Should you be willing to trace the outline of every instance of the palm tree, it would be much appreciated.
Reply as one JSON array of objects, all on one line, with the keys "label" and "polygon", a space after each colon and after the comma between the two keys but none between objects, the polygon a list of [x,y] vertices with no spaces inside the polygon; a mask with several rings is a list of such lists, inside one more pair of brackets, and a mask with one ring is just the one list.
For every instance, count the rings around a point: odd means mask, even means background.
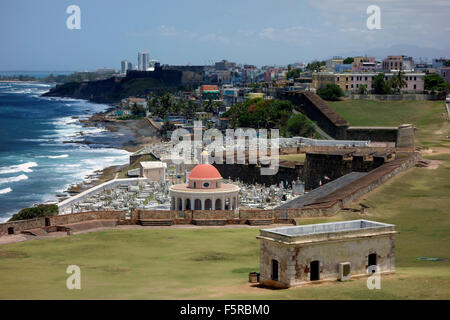
[{"label": "palm tree", "polygon": [[367,85],[363,84],[362,83],[359,87],[359,94],[366,94],[367,92]]},{"label": "palm tree", "polygon": [[398,73],[391,78],[390,83],[391,87],[398,93],[402,90],[401,89],[407,86],[407,83],[404,76],[404,73],[400,70]]}]

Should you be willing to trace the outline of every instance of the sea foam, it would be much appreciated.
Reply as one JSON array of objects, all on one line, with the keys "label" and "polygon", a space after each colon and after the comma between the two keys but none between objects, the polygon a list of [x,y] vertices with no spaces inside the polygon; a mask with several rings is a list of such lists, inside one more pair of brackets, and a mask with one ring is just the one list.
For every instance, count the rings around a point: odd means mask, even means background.
[{"label": "sea foam", "polygon": [[28,162],[23,164],[10,166],[8,167],[1,167],[0,170],[0,174],[10,174],[12,173],[25,172],[27,173],[34,172],[29,168],[36,167],[39,165],[35,162]]},{"label": "sea foam", "polygon": [[9,186],[8,188],[2,189],[0,189],[0,195],[8,193],[12,191],[12,190]]},{"label": "sea foam", "polygon": [[27,176],[23,174],[22,175],[11,177],[5,178],[1,178],[0,181],[0,185],[3,184],[7,183],[16,182],[28,179],[28,176]]},{"label": "sea foam", "polygon": [[67,154],[62,154],[64,155],[52,156],[46,156],[50,159],[58,159],[63,158],[67,158],[70,156]]}]

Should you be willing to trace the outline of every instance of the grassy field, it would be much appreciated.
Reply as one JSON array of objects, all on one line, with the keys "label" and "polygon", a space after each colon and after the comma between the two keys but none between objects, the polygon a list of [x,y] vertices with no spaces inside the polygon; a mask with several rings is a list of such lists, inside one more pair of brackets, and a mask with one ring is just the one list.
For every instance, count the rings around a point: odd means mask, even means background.
[{"label": "grassy field", "polygon": [[[427,158],[442,161],[438,169],[413,168],[391,180],[359,200],[369,207],[364,215],[343,210],[331,218],[311,219],[299,219],[297,223],[304,224],[363,218],[396,224],[398,232],[396,246],[396,274],[382,277],[380,290],[367,290],[365,279],[319,284],[285,290],[270,290],[253,287],[248,284],[248,272],[259,270],[258,228],[202,228],[118,229],[78,235],[62,238],[26,242],[0,246],[0,299],[252,299],[450,299],[450,262],[417,261],[417,257],[436,257],[450,259],[450,155],[447,141],[441,137],[448,134],[449,126],[442,117],[439,103],[424,102],[421,109],[417,103],[380,103],[381,113],[372,102],[351,101],[332,104],[353,125],[396,125],[404,122],[413,123],[419,128],[418,143],[433,148],[439,152],[427,154]],[[73,264],[80,266],[82,274],[82,290],[66,290],[66,267]],[[397,108],[411,108],[409,117],[397,115]],[[390,118],[384,114],[390,110],[395,110]],[[377,117],[386,118],[386,122],[378,122]],[[345,108],[355,108],[346,115]]]},{"label": "grassy field", "polygon": [[302,153],[303,154],[296,154],[280,155],[279,158],[281,160],[292,161],[299,162],[303,163],[304,162],[306,158],[306,154]]}]

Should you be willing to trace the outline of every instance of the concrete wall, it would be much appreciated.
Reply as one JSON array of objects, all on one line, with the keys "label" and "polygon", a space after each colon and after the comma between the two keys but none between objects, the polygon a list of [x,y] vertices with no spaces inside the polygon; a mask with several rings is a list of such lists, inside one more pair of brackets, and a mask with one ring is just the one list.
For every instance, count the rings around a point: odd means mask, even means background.
[{"label": "concrete wall", "polygon": [[310,282],[310,262],[316,260],[320,261],[320,280],[338,280],[339,263],[344,262],[351,262],[351,276],[360,276],[367,275],[368,263],[368,255],[375,252],[377,256],[377,262],[380,272],[384,273],[389,272],[395,272],[395,236],[392,234],[345,240],[345,233],[342,234],[343,240],[297,245],[289,245],[264,239],[261,239],[260,246],[260,275],[261,283],[271,285],[272,259],[278,260],[279,266],[279,282],[287,286],[292,286]]}]

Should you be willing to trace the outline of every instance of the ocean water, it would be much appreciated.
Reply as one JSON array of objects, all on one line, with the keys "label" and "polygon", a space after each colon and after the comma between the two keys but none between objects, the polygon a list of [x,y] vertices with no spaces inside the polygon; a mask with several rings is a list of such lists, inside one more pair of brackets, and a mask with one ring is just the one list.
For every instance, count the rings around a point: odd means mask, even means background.
[{"label": "ocean water", "polygon": [[[78,120],[89,118],[92,114],[106,110],[108,106],[75,99],[40,97],[52,86],[45,84],[0,82],[0,222],[6,220],[21,209],[35,204],[58,199],[56,195],[63,192],[72,184],[80,182],[95,171],[109,166],[127,164],[129,153],[123,150],[109,147],[103,141],[120,141],[122,133],[118,132],[114,133],[106,131],[103,127],[83,127]],[[62,142],[81,140],[87,139],[93,144],[64,143]]]},{"label": "ocean water", "polygon": [[60,75],[68,75],[74,72],[70,71],[0,71],[0,76],[4,76],[9,77],[22,75],[35,77],[36,78],[44,78],[52,74],[55,76]]}]

